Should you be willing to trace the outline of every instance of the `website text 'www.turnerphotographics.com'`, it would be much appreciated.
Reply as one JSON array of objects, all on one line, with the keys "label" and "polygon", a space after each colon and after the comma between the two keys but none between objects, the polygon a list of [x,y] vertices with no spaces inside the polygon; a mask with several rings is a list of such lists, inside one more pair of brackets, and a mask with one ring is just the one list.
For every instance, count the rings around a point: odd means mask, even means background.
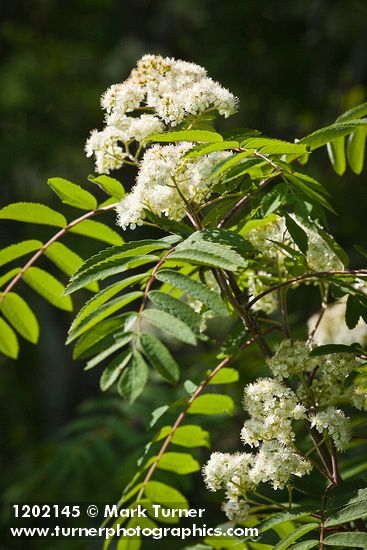
[{"label": "website text 'www.turnerphotographics.com'", "polygon": [[220,539],[233,538],[256,538],[259,534],[255,527],[248,528],[227,524],[214,526],[208,525],[208,518],[214,518],[210,505],[186,508],[179,504],[168,503],[162,504],[138,504],[128,508],[124,508],[109,504],[43,504],[12,504],[10,510],[10,516],[9,537],[14,538],[95,538],[112,539],[129,538],[133,539],[142,538],[157,540],[170,538],[183,540],[212,537]]}]

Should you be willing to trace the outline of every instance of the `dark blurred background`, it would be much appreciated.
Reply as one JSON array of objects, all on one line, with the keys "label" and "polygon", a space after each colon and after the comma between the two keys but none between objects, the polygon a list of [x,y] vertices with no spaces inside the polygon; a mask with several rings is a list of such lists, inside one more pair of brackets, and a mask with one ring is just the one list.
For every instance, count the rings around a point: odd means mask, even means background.
[{"label": "dark blurred background", "polygon": [[[268,135],[292,140],[330,123],[343,111],[367,99],[367,2],[363,0],[287,0],[280,1],[234,0],[226,2],[211,0],[38,0],[14,1],[2,4],[0,96],[2,139],[1,151],[1,205],[20,200],[40,201],[59,208],[59,204],[46,184],[47,178],[57,175],[82,184],[93,170],[92,160],[85,158],[83,147],[90,130],[103,124],[103,115],[99,107],[100,94],[111,84],[125,79],[138,58],[147,53],[157,53],[192,61],[206,67],[210,75],[241,98],[240,112],[228,121],[220,121],[221,128],[237,126],[253,127]],[[93,495],[108,501],[115,500],[134,467],[134,460],[147,438],[142,419],[157,405],[163,403],[169,392],[164,385],[147,390],[139,404],[129,407],[113,396],[102,398],[98,388],[98,373],[84,373],[80,362],[72,362],[70,350],[64,348],[65,335],[70,318],[29,293],[32,305],[39,313],[42,330],[39,348],[24,343],[18,362],[0,359],[1,468],[3,489],[7,499],[57,499],[62,497],[87,500]],[[316,152],[310,164],[311,173],[322,180],[332,195],[332,203],[340,215],[331,218],[331,226],[337,238],[348,250],[354,263],[353,243],[365,244],[365,226],[366,170],[359,178],[349,172],[341,179],[333,173],[324,151]],[[44,230],[2,222],[2,246],[24,239],[46,234]],[[195,365],[189,364],[183,353],[181,358],[187,369],[186,376],[197,380],[215,358],[203,349]],[[85,258],[97,249],[99,245],[80,240],[76,246]],[[247,356],[242,376],[245,381],[253,376],[257,364]],[[236,439],[227,446],[238,446]]]}]

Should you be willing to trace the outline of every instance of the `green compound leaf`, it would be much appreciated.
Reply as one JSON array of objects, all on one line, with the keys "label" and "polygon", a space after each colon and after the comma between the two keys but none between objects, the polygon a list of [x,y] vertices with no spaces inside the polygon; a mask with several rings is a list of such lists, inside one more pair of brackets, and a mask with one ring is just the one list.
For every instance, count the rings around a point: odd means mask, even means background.
[{"label": "green compound leaf", "polygon": [[8,246],[0,251],[0,266],[4,265],[10,262],[31,252],[38,250],[42,247],[43,243],[37,240],[27,240],[19,243]]},{"label": "green compound leaf", "polygon": [[13,359],[17,359],[19,351],[19,346],[17,337],[15,333],[11,327],[7,324],[5,320],[0,317],[0,351],[4,354]]},{"label": "green compound leaf", "polygon": [[192,307],[186,303],[163,292],[157,291],[151,291],[149,294],[149,298],[156,306],[177,318],[189,326],[196,336],[200,337],[201,331],[200,332],[201,319],[200,315],[194,311]]},{"label": "green compound leaf", "polygon": [[328,527],[346,523],[367,516],[367,500],[344,507],[338,511],[334,514],[329,517],[325,523],[325,526]]},{"label": "green compound leaf", "polygon": [[210,143],[223,142],[223,139],[221,135],[215,132],[203,130],[182,130],[180,131],[176,131],[166,132],[158,134],[153,134],[147,137],[144,141],[167,142],[187,141],[190,142],[205,142]]},{"label": "green compound leaf", "polygon": [[345,140],[345,136],[338,138],[327,144],[327,149],[330,161],[332,165],[335,172],[339,175],[343,175],[346,169],[346,161]]},{"label": "green compound leaf", "polygon": [[270,517],[260,522],[257,526],[261,534],[275,527],[287,522],[297,519],[303,518],[307,516],[311,513],[318,511],[316,510],[310,509],[302,507],[295,510],[277,513]]},{"label": "green compound leaf", "polygon": [[302,541],[304,542],[297,543],[292,546],[291,545],[291,550],[310,550],[319,546],[319,540],[313,539],[315,540]]},{"label": "green compound leaf", "polygon": [[[171,439],[171,443],[184,447],[189,448],[200,447],[198,446],[210,447],[210,436],[208,432],[204,430],[199,426],[195,425],[185,425],[187,426],[182,426],[177,429]],[[160,429],[159,433],[155,436],[154,441],[159,441],[167,437],[167,435],[171,432],[172,426],[165,426]]]},{"label": "green compound leaf", "polygon": [[264,155],[294,155],[301,156],[307,153],[308,149],[305,144],[297,143],[292,143],[276,139],[270,138],[255,137],[247,139],[241,143],[241,146],[245,147],[248,149],[255,149]]},{"label": "green compound leaf", "polygon": [[143,295],[143,293],[139,291],[135,291],[116,298],[115,299],[101,305],[81,320],[77,319],[74,320],[68,332],[67,344],[68,344],[84,333],[98,323]]},{"label": "green compound leaf", "polygon": [[312,151],[313,150],[327,144],[337,138],[345,136],[351,133],[355,130],[363,127],[367,125],[367,119],[357,119],[343,122],[338,122],[318,130],[300,140],[299,143],[309,145]]},{"label": "green compound leaf", "polygon": [[72,311],[73,306],[70,296],[63,296],[64,286],[57,279],[47,272],[42,269],[35,267],[31,267],[23,274],[23,280],[51,304],[60,309],[67,311]]},{"label": "green compound leaf", "polygon": [[120,258],[114,258],[98,265],[85,271],[76,272],[71,278],[70,282],[64,291],[66,295],[70,294],[94,281],[104,279],[110,276],[136,268],[146,264],[158,261],[160,257],[153,255],[142,256],[127,258],[125,262]]},{"label": "green compound leaf", "polygon": [[224,245],[212,242],[194,241],[190,240],[189,242],[185,241],[177,246],[175,251],[170,255],[170,259],[187,261],[194,265],[202,265],[225,269],[229,271],[236,271],[241,267],[246,267],[246,262],[240,255],[229,247]]},{"label": "green compound leaf", "polygon": [[9,281],[18,274],[21,270],[21,268],[19,267],[11,270],[7,273],[0,277],[0,288],[2,287]]},{"label": "green compound leaf", "polygon": [[[83,263],[83,259],[77,254],[69,248],[63,244],[59,242],[53,242],[45,251],[45,255],[63,272],[70,277]],[[94,282],[87,286],[88,289],[94,292],[98,292],[98,284]]]},{"label": "green compound leaf", "polygon": [[88,180],[97,185],[105,192],[112,197],[119,200],[125,195],[125,190],[121,183],[117,180],[109,176],[105,175],[101,175],[97,177],[91,176],[88,177]]},{"label": "green compound leaf", "polygon": [[135,351],[133,352],[131,361],[126,365],[118,384],[118,390],[120,394],[127,398],[130,403],[134,402],[139,395],[141,394],[148,379],[148,368],[142,356],[139,352]]},{"label": "green compound leaf", "polygon": [[88,237],[108,243],[112,245],[121,245],[123,241],[122,237],[115,231],[103,223],[92,220],[84,220],[71,228],[69,232],[74,233]]},{"label": "green compound leaf", "polygon": [[133,333],[126,333],[121,336],[115,336],[113,344],[109,345],[103,350],[87,362],[87,364],[84,370],[89,370],[93,368],[99,364],[105,359],[129,343],[133,339],[134,335]]},{"label": "green compound leaf", "polygon": [[184,495],[174,488],[168,485],[161,482],[155,481],[151,481],[146,484],[145,493],[146,497],[150,499],[154,503],[163,504],[167,505],[169,503],[181,504],[180,508],[185,509],[189,507],[187,500]]},{"label": "green compound leaf", "polygon": [[[161,458],[158,463],[158,468],[164,470],[171,471],[181,475],[191,474],[200,470],[200,465],[198,461],[193,458],[191,454],[187,453],[170,452],[166,452]],[[151,457],[153,458],[148,461],[147,466],[154,461],[155,457]]]},{"label": "green compound leaf", "polygon": [[240,145],[238,141],[225,141],[221,142],[217,142],[209,145],[199,145],[195,147],[186,154],[184,158],[194,158],[204,156],[210,153],[230,149],[236,148]]},{"label": "green compound leaf", "polygon": [[89,300],[85,304],[80,310],[74,319],[73,323],[77,324],[98,308],[101,305],[105,303],[128,286],[133,285],[141,280],[146,277],[146,274],[139,274],[127,278],[121,281],[112,284],[102,290],[95,295]]},{"label": "green compound leaf", "polygon": [[323,543],[327,546],[332,546],[348,548],[367,548],[367,533],[361,532],[347,532],[343,533],[335,533],[326,537]]},{"label": "green compound leaf", "polygon": [[285,213],[286,222],[286,226],[290,235],[295,243],[299,249],[303,254],[307,254],[308,246],[308,237],[306,232],[296,223],[292,217]]},{"label": "green compound leaf", "polygon": [[69,181],[62,178],[57,177],[48,179],[48,184],[58,196],[59,196],[63,203],[85,210],[95,210],[97,207],[97,201],[93,195],[79,186]]},{"label": "green compound leaf", "polygon": [[132,356],[132,352],[128,349],[123,352],[116,357],[104,370],[100,379],[100,387],[102,391],[105,391],[111,387],[117,380],[130,360]]},{"label": "green compound leaf", "polygon": [[347,156],[349,165],[354,173],[358,175],[362,172],[364,161],[365,152],[365,148],[367,133],[367,127],[357,129],[357,130],[350,134],[347,143]]},{"label": "green compound leaf", "polygon": [[226,395],[218,394],[205,394],[197,398],[188,409],[188,413],[193,414],[203,414],[207,415],[220,414],[228,414],[233,415],[234,411],[234,403],[231,397]]},{"label": "green compound leaf", "polygon": [[174,384],[178,381],[180,373],[178,365],[168,349],[163,343],[152,335],[151,334],[143,333],[140,338],[140,343],[144,353],[149,361],[161,376],[170,383]]},{"label": "green compound leaf", "polygon": [[37,203],[27,202],[18,202],[6,206],[0,210],[0,219],[5,219],[19,221],[28,223],[32,223],[48,225],[59,227],[64,227],[68,224],[66,218],[61,214],[45,205]]},{"label": "green compound leaf", "polygon": [[143,317],[155,326],[167,334],[176,338],[187,344],[196,345],[197,341],[196,337],[188,325],[187,325],[180,320],[161,310],[152,308],[144,311]]},{"label": "green compound leaf", "polygon": [[226,384],[235,382],[239,380],[239,375],[238,371],[232,368],[223,368],[210,380],[209,384]]},{"label": "green compound leaf", "polygon": [[25,301],[20,296],[12,292],[5,295],[0,303],[0,309],[4,316],[17,331],[21,335],[30,342],[37,343],[39,336],[39,325],[36,317],[31,309]]},{"label": "green compound leaf", "polygon": [[224,304],[219,296],[205,285],[195,280],[188,276],[173,270],[161,270],[156,274],[156,279],[164,283],[168,283],[172,286],[181,290],[186,294],[202,302],[211,310],[221,316],[228,316],[229,314]]},{"label": "green compound leaf", "polygon": [[[88,358],[101,350],[102,345],[104,350],[109,344],[115,343],[112,335],[123,331],[125,322],[132,314],[123,314],[102,321],[85,332],[78,340],[73,351],[73,358],[76,359]],[[103,345],[107,339],[106,347]]]},{"label": "green compound leaf", "polygon": [[319,523],[307,523],[309,524],[303,525],[296,529],[277,544],[275,545],[273,550],[285,550],[291,546],[293,542],[297,540],[301,537],[307,533],[311,531],[319,528]]}]

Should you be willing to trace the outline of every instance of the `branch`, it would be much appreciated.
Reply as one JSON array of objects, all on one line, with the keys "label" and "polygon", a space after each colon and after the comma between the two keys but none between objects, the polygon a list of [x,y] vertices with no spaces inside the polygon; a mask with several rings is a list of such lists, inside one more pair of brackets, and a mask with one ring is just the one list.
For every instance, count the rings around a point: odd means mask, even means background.
[{"label": "branch", "polygon": [[[189,409],[193,403],[214,376],[224,367],[237,356],[239,352],[238,352],[227,357],[223,360],[215,367],[198,387],[189,399],[185,407],[181,412],[174,423],[170,432],[164,441],[154,461],[148,471],[137,496],[137,502],[142,498],[146,486],[152,477],[160,461],[172,439],[174,434],[184,419]],[[249,338],[240,348],[241,351],[256,341],[254,338]],[[274,330],[274,328],[270,328],[267,332]]]},{"label": "branch", "polygon": [[300,282],[304,280],[311,279],[316,279],[329,276],[336,275],[367,275],[367,269],[363,269],[359,270],[355,270],[333,271],[322,271],[303,275],[278,284],[262,292],[252,299],[248,304],[249,310],[254,304],[265,296],[284,287],[291,286]]},{"label": "branch", "polygon": [[68,224],[49,239],[31,258],[15,276],[10,282],[5,289],[0,295],[0,303],[6,295],[11,291],[27,271],[44,253],[53,243],[57,241],[67,233],[71,229],[83,221],[92,217],[98,214],[103,213],[116,207],[118,203],[114,203],[88,212],[80,217],[74,220]]}]

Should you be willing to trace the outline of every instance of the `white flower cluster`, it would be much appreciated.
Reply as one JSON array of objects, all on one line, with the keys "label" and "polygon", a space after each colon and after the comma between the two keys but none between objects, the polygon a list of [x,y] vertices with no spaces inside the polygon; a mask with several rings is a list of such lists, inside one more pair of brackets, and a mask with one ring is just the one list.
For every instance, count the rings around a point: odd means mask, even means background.
[{"label": "white flower cluster", "polygon": [[336,447],[340,450],[345,449],[350,439],[350,435],[349,422],[343,411],[334,407],[328,407],[327,409],[310,416],[311,427],[314,427],[319,433],[323,433],[324,430],[327,430],[328,434],[333,440]]},{"label": "white flower cluster", "polygon": [[185,202],[193,203],[201,201],[210,194],[211,186],[215,184],[217,180],[211,177],[213,167],[231,153],[225,152],[212,153],[206,156],[184,159],[184,155],[193,145],[189,143],[182,143],[175,145],[155,145],[147,150],[142,160],[136,183],[131,193],[125,196],[117,207],[118,223],[125,230],[129,225],[131,229],[143,223],[145,208],[159,216],[163,215],[173,220],[179,221],[185,217]]},{"label": "white flower cluster", "polygon": [[295,393],[281,382],[271,378],[264,378],[246,386],[244,394],[244,399],[243,403],[245,411],[249,414],[250,419],[245,422],[241,432],[241,438],[244,443],[248,445],[258,447],[262,441],[276,440],[285,445],[291,443],[294,439],[294,433],[292,429],[292,421],[304,418],[306,410],[304,406],[298,402],[298,399]]},{"label": "white flower cluster", "polygon": [[312,468],[311,464],[298,453],[293,443],[294,435],[292,428],[292,421],[306,417],[306,408],[299,403],[294,392],[280,381],[268,378],[259,380],[245,387],[244,408],[250,414],[251,418],[245,422],[241,435],[244,445],[259,447],[258,452],[252,454],[248,453],[237,453],[233,455],[226,453],[213,453],[210,459],[203,469],[205,483],[210,490],[216,491],[224,487],[226,499],[222,507],[228,518],[234,521],[241,521],[245,519],[248,509],[246,502],[246,492],[254,490],[259,483],[270,482],[274,489],[283,489],[292,475],[301,477],[310,472]]},{"label": "white flower cluster", "polygon": [[[166,125],[174,126],[182,122],[189,115],[197,116],[208,110],[216,110],[226,118],[237,110],[238,100],[226,89],[208,77],[205,69],[193,63],[152,55],[146,55],[139,62],[125,82],[111,86],[102,97],[101,104],[106,113],[106,127],[101,131],[93,130],[86,144],[87,156],[95,155],[97,173],[107,173],[121,167],[128,154],[128,146],[131,141],[141,141],[151,134],[164,131]],[[136,111],[148,111],[140,116],[136,116]]]},{"label": "white flower cluster", "polygon": [[[286,226],[285,219],[278,216],[274,216],[268,222],[249,231],[246,236],[254,247],[262,253],[265,257],[282,262],[288,255],[275,245],[272,241],[276,241],[296,249],[296,248]],[[293,217],[297,224],[306,232],[308,239],[308,248],[306,256],[308,265],[311,271],[326,271],[343,270],[343,264],[341,262],[318,232],[306,226],[297,218]]]},{"label": "white flower cluster", "polygon": [[277,349],[275,354],[271,358],[267,359],[267,364],[275,377],[282,379],[283,378],[287,378],[293,375],[299,375],[303,372],[312,370],[317,364],[317,360],[313,357],[309,357],[310,349],[305,342],[299,341],[290,342],[292,341],[288,339],[281,342]]}]

